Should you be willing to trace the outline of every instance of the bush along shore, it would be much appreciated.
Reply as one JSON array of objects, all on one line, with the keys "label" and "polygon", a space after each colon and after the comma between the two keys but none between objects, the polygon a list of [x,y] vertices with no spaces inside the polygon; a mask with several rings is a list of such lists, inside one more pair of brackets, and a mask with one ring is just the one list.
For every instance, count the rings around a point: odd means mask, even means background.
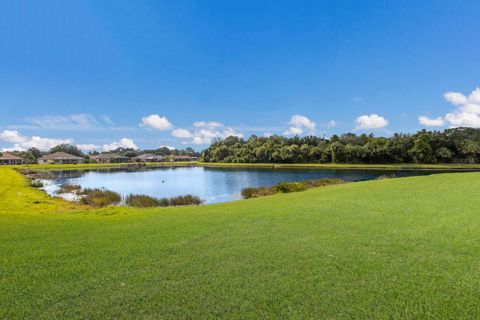
[{"label": "bush along shore", "polygon": [[271,187],[244,188],[241,193],[242,197],[246,199],[259,197],[271,195],[278,193],[286,193],[303,191],[309,189],[323,186],[340,184],[347,183],[345,180],[339,179],[319,179],[315,180],[311,180],[299,182],[283,182]]},{"label": "bush along shore", "polygon": [[103,188],[90,188],[82,189],[79,185],[69,184],[62,184],[56,194],[61,196],[66,194],[73,195],[73,197],[61,197],[65,199],[74,199],[79,202],[93,207],[98,208],[114,205],[124,205],[132,207],[164,207],[175,206],[198,205],[204,202],[197,196],[191,195],[185,195],[166,198],[157,198],[146,195],[139,195],[131,194],[123,199],[119,193]]}]

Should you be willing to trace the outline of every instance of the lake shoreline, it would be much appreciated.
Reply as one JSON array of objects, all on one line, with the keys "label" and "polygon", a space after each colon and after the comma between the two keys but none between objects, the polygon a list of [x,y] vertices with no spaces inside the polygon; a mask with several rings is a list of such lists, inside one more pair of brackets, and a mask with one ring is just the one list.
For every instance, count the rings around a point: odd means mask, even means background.
[{"label": "lake shoreline", "polygon": [[459,171],[480,170],[480,164],[347,164],[317,163],[297,163],[293,164],[265,163],[222,163],[200,162],[160,162],[156,163],[115,163],[101,164],[95,163],[70,165],[72,164],[36,164],[30,165],[14,166],[15,169],[20,170],[51,171],[101,169],[129,169],[177,167],[194,167],[217,168],[251,168],[256,169],[260,168],[273,169],[336,169],[389,170],[432,170]]},{"label": "lake shoreline", "polygon": [[[122,166],[118,165],[114,167],[98,166],[89,167],[81,166],[72,170],[55,167],[55,170],[47,170],[44,165],[44,170],[24,169],[19,171],[31,180],[42,179],[48,194],[55,195],[63,184],[78,185],[84,188],[94,189],[99,188],[113,191],[125,197],[131,194],[139,194],[157,198],[173,197],[188,194],[199,196],[206,203],[227,202],[241,199],[241,194],[244,189],[260,188],[264,189],[283,183],[302,182],[323,179],[339,179],[350,182],[370,180],[388,177],[388,178],[408,176],[427,175],[436,173],[457,172],[461,171],[431,169],[407,169],[401,170],[393,168],[385,169],[375,167],[368,170],[360,168],[293,166],[261,166],[257,167],[249,166],[212,166],[190,165],[177,166],[159,165]],[[462,171],[472,171],[472,169],[463,169]]]}]

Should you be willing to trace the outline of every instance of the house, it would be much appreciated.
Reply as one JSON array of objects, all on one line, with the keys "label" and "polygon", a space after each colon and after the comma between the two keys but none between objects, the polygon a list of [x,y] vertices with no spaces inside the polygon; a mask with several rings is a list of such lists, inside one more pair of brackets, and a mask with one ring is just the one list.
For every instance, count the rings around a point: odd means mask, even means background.
[{"label": "house", "polygon": [[198,159],[197,157],[186,155],[176,155],[178,156],[173,156],[171,159],[171,161],[197,161]]},{"label": "house", "polygon": [[135,161],[142,162],[160,162],[164,161],[164,157],[159,155],[145,153],[134,158]]},{"label": "house", "polygon": [[11,154],[7,152],[4,152],[2,156],[0,158],[0,165],[19,165],[23,164],[23,160],[22,158]]},{"label": "house", "polygon": [[54,152],[56,153],[49,154],[42,157],[38,159],[38,163],[41,164],[78,164],[83,163],[85,162],[85,158],[73,155],[63,152]]},{"label": "house", "polygon": [[92,156],[91,159],[93,162],[100,163],[121,163],[130,162],[131,159],[129,157],[123,156],[113,153],[104,153],[96,156]]}]

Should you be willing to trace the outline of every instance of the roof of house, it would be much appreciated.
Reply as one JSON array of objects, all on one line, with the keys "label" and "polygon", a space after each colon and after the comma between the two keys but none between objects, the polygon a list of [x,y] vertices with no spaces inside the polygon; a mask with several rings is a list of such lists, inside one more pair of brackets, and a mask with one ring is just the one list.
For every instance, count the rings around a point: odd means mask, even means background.
[{"label": "roof of house", "polygon": [[158,155],[146,153],[141,155],[140,155],[135,158],[140,159],[160,159],[164,157],[160,155]]},{"label": "roof of house", "polygon": [[54,152],[56,153],[49,154],[44,156],[39,159],[42,160],[82,160],[85,158],[73,155],[63,152]]},{"label": "roof of house", "polygon": [[22,160],[22,158],[14,155],[7,152],[3,152],[3,154],[4,155],[0,156],[0,160]]},{"label": "roof of house", "polygon": [[114,153],[104,153],[91,157],[94,159],[126,159],[129,157],[119,155]]}]

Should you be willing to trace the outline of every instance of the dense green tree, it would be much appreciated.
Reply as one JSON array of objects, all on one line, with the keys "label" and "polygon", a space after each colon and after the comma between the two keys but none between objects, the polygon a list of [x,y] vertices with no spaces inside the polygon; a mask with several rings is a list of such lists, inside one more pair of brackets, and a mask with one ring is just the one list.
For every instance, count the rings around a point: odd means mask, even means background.
[{"label": "dense green tree", "polygon": [[376,137],[372,134],[361,134],[347,133],[340,136],[334,134],[330,139],[312,136],[287,138],[280,136],[262,137],[252,136],[246,140],[238,137],[229,137],[223,140],[216,141],[202,153],[201,160],[209,162],[284,163],[326,163],[330,162],[343,163],[409,163],[413,162],[426,163],[446,162],[461,163],[465,162],[475,163],[480,161],[480,129],[466,128],[445,129],[443,132],[422,130],[414,134],[395,134],[390,137]]},{"label": "dense green tree", "polygon": [[32,154],[35,159],[37,159],[43,156],[43,154],[38,148],[32,147],[27,150]]},{"label": "dense green tree", "polygon": [[459,145],[459,150],[462,155],[466,163],[475,163],[480,152],[480,147],[479,143],[470,139],[466,139],[461,143]]},{"label": "dense green tree", "polygon": [[69,153],[69,154],[81,157],[85,157],[85,156],[81,150],[77,147],[72,145],[66,144],[60,144],[50,149],[49,153],[60,152],[62,152]]},{"label": "dense green tree", "polygon": [[452,161],[453,153],[452,151],[445,147],[439,147],[435,152],[435,154],[438,160],[441,162],[447,163]]},{"label": "dense green tree", "polygon": [[133,150],[129,150],[123,153],[123,155],[127,157],[132,158],[137,156],[140,154],[137,151]]},{"label": "dense green tree", "polygon": [[424,133],[422,133],[414,140],[414,144],[412,149],[410,149],[410,152],[417,163],[425,163],[432,162],[432,156],[433,152],[431,147],[429,143],[428,135]]}]

